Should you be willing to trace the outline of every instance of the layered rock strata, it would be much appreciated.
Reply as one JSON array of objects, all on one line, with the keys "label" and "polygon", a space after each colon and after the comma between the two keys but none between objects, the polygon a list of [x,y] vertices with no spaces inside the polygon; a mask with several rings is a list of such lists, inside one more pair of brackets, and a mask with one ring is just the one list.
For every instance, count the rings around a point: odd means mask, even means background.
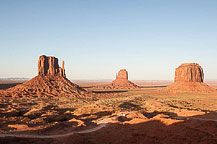
[{"label": "layered rock strata", "polygon": [[63,68],[59,67],[58,60],[57,58],[50,56],[48,57],[44,55],[43,55],[39,57],[38,64],[38,75],[44,76],[48,75],[52,76],[59,75],[65,77],[66,77],[65,73],[64,64],[64,60],[63,63]]},{"label": "layered rock strata", "polygon": [[58,59],[54,57],[42,55],[42,56],[39,57],[38,64],[38,76],[37,76],[30,80],[24,83],[8,89],[6,90],[1,90],[0,92],[0,96],[17,97],[32,97],[30,96],[39,97],[44,97],[51,96],[49,97],[56,96],[82,96],[82,95],[87,93],[87,91],[83,89],[66,78],[66,76],[64,66],[64,60],[63,63],[63,68],[60,67],[58,63]]},{"label": "layered rock strata", "polygon": [[175,69],[175,79],[173,84],[168,86],[169,87],[164,88],[161,90],[162,92],[175,93],[212,93],[216,93],[216,90],[203,82],[204,80],[204,75],[202,67],[199,64],[195,63],[185,63]]},{"label": "layered rock strata", "polygon": [[116,73],[116,79],[114,81],[113,80],[111,84],[105,85],[97,86],[97,88],[108,89],[137,89],[141,88],[130,81],[128,79],[128,71],[127,73],[126,69],[121,69],[118,73],[117,75]]}]

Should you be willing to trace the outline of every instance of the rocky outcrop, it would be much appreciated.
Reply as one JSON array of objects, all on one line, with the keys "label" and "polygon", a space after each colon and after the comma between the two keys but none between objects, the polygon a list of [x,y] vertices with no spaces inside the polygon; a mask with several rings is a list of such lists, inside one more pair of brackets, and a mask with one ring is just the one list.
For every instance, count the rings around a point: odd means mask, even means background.
[{"label": "rocky outcrop", "polygon": [[116,73],[116,78],[111,84],[105,85],[96,86],[97,88],[110,89],[137,89],[141,88],[130,81],[128,79],[128,71],[127,73],[126,69],[121,69],[118,73],[117,75]]},{"label": "rocky outcrop", "polygon": [[43,55],[39,57],[38,64],[38,76],[37,76],[30,80],[24,83],[0,92],[0,96],[25,97],[32,97],[30,96],[39,97],[43,97],[64,96],[70,96],[81,97],[88,93],[88,92],[77,85],[73,83],[66,78],[64,66],[64,60],[63,62],[62,69],[60,66],[59,68],[58,59],[54,57]]},{"label": "rocky outcrop", "polygon": [[128,71],[127,73],[126,69],[121,69],[118,73],[117,75],[116,73],[116,80],[128,80]]},{"label": "rocky outcrop", "polygon": [[176,67],[175,74],[175,82],[203,82],[204,78],[203,70],[201,66],[199,64],[195,63],[185,63],[183,64],[177,68]]},{"label": "rocky outcrop", "polygon": [[211,93],[216,93],[216,90],[203,82],[204,80],[204,75],[202,67],[199,64],[195,63],[185,63],[175,69],[175,79],[173,84],[168,86],[168,87],[162,89],[161,92],[172,93]]},{"label": "rocky outcrop", "polygon": [[57,58],[50,56],[48,57],[44,55],[43,55],[39,57],[38,64],[38,75],[44,76],[47,75],[53,75],[51,76],[59,75],[65,77],[66,77],[65,73],[64,64],[64,60],[63,63],[63,68],[59,67],[58,60]]}]

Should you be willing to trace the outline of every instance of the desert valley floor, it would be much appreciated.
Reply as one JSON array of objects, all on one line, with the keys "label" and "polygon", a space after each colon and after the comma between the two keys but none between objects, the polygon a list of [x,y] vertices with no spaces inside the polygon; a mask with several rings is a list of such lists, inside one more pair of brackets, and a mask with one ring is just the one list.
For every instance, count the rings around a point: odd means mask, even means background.
[{"label": "desert valley floor", "polygon": [[[191,144],[202,143],[217,144],[217,95],[213,94],[161,94],[156,92],[169,84],[165,83],[137,83],[143,88],[135,90],[109,90],[97,89],[92,87],[101,83],[82,82],[77,84],[91,92],[84,97],[53,97],[49,98],[43,97],[20,97],[13,98],[9,97],[1,98],[0,103],[0,143],[13,143],[17,144],[26,143],[39,144],[43,143],[56,144],[63,143],[67,144],[78,143],[86,143],[90,144],[101,143],[156,143],[164,144],[173,143],[180,144],[187,143]],[[17,85],[13,82],[8,82],[2,81],[0,85],[1,90],[2,89]],[[217,83],[210,86],[217,88]]]}]

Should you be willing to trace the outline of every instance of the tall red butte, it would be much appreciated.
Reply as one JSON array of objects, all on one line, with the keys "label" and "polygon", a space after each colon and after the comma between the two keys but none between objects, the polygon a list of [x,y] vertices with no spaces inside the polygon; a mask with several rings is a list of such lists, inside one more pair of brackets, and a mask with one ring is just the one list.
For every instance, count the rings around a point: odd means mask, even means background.
[{"label": "tall red butte", "polygon": [[204,83],[204,75],[202,67],[199,64],[195,63],[185,63],[175,69],[175,79],[173,84],[163,89],[162,90],[162,91],[172,93],[216,93],[217,91],[213,88]]},{"label": "tall red butte", "polygon": [[50,56],[48,57],[44,55],[43,55],[39,57],[38,64],[38,75],[46,76],[47,75],[51,75],[53,76],[58,75],[64,77],[66,77],[65,73],[64,64],[64,60],[62,65],[63,67],[64,68],[59,67],[58,60],[57,58]]},{"label": "tall red butte", "polygon": [[1,90],[0,93],[1,96],[24,97],[34,96],[35,97],[42,97],[63,96],[81,96],[81,95],[86,93],[86,90],[85,90],[81,88],[77,85],[68,80],[66,77],[64,66],[64,60],[63,63],[63,68],[60,67],[58,63],[58,59],[54,57],[43,55],[39,57],[38,64],[38,75],[32,79],[24,83],[8,89],[6,90]]},{"label": "tall red butte", "polygon": [[128,80],[128,71],[127,73],[126,69],[121,69],[118,73],[117,75],[116,73],[116,79],[110,84],[109,85],[97,86],[98,88],[111,89],[139,89],[139,86],[135,85],[135,84]]}]

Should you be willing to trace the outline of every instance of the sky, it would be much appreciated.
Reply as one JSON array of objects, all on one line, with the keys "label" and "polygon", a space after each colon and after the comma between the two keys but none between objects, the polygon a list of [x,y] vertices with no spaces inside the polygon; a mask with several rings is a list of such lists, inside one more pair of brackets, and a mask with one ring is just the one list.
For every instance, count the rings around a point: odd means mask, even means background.
[{"label": "sky", "polygon": [[37,62],[40,55],[56,56],[59,59],[60,66],[63,59],[64,60],[67,77],[71,79],[91,80],[102,79],[114,79],[117,72],[121,69],[126,68],[129,74],[129,79],[134,80],[173,80],[174,76],[175,68],[184,63],[198,63],[203,67],[206,79],[217,79],[217,0],[114,0],[0,0],[0,78],[15,77],[21,77],[30,78],[37,75]]}]

